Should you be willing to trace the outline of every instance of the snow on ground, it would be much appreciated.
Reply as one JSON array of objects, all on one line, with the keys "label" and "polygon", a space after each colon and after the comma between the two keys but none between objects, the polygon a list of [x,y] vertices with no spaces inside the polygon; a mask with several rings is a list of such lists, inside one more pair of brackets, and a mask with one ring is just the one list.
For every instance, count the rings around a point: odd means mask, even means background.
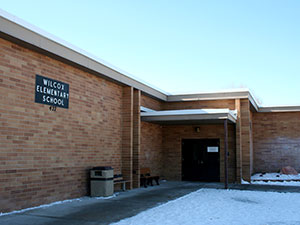
[{"label": "snow on ground", "polygon": [[28,208],[20,210],[16,210],[11,212],[5,213],[0,212],[0,216],[2,216],[14,214],[21,213],[35,209],[51,207],[52,206],[61,204],[68,203],[76,201],[81,201],[86,199],[88,199],[86,198],[99,200],[104,199],[108,199],[116,197],[119,194],[117,193],[116,193],[111,196],[105,197],[83,197],[79,198],[71,199],[60,201],[53,202],[48,204],[44,204],[39,206]]},{"label": "snow on ground", "polygon": [[0,211],[0,216],[8,215],[12,214],[21,213],[31,210],[41,208],[45,208],[60,204],[71,202],[77,201],[81,201],[83,199],[81,198],[77,198],[75,199],[71,199],[60,201],[55,202],[51,203],[38,206],[24,209],[20,210],[18,210],[6,213],[1,213]]},{"label": "snow on ground", "polygon": [[274,185],[289,186],[300,186],[300,182],[294,181],[285,181],[281,182],[267,181],[268,182],[262,181],[251,181],[251,184],[267,185]]},{"label": "snow on ground", "polygon": [[264,174],[260,173],[256,173],[258,174],[254,174],[251,178],[251,180],[300,180],[300,175],[289,175],[277,173],[266,173]]},{"label": "snow on ground", "polygon": [[[251,184],[268,185],[274,185],[293,186],[300,186],[300,179],[300,175],[289,175],[277,173],[267,173],[261,174],[263,173],[256,173],[258,174],[254,174],[251,178]],[[242,183],[246,183],[250,184],[248,182],[242,181]],[[264,180],[268,180],[267,182]],[[295,180],[299,180],[299,181],[295,181]]]},{"label": "snow on ground", "polygon": [[159,206],[145,211],[133,217],[122,220],[113,224],[118,225],[125,225],[132,224],[137,225],[141,224],[146,225],[155,225],[159,224],[170,225],[180,225],[184,224],[199,225],[203,224],[208,225],[265,225],[270,224],[275,225],[291,225],[300,224],[300,215],[299,211],[300,205],[300,193],[282,193],[270,192],[248,191],[209,189],[201,189],[197,191]]}]

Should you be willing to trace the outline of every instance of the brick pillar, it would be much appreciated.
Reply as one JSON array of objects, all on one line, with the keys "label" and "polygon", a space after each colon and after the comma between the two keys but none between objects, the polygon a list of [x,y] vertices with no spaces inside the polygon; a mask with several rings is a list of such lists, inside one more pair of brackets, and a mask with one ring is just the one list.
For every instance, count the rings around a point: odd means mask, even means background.
[{"label": "brick pillar", "polygon": [[133,149],[133,88],[131,87],[125,86],[127,87],[123,87],[122,106],[122,170],[123,178],[127,180],[131,181],[130,183],[127,183],[127,189],[132,189],[132,171],[133,161],[132,163]]},{"label": "brick pillar", "polygon": [[241,137],[242,139],[241,130],[241,125],[240,108],[240,99],[236,99],[235,102],[235,108],[237,111],[236,131],[236,180],[239,184],[241,182],[242,174],[242,158]]},{"label": "brick pillar", "polygon": [[240,119],[241,125],[241,143],[242,153],[241,157],[242,161],[242,176],[244,180],[250,182],[251,180],[252,166],[253,162],[252,157],[252,139],[251,134],[252,136],[251,127],[251,120],[250,103],[248,99],[241,99],[240,110],[240,115],[241,121]]},{"label": "brick pillar", "polygon": [[140,186],[140,166],[139,162],[140,152],[140,132],[141,127],[140,116],[141,93],[140,90],[138,90],[134,89],[133,96],[133,188],[139,188]]}]

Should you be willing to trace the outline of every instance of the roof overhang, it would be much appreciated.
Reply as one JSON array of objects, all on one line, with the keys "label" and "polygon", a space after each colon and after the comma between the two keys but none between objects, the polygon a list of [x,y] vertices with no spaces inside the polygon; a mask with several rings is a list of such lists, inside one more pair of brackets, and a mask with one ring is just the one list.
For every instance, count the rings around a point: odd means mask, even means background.
[{"label": "roof overhang", "polygon": [[274,106],[270,107],[260,107],[258,111],[259,112],[300,112],[300,106]]},{"label": "roof overhang", "polygon": [[187,101],[212,100],[216,100],[237,99],[249,99],[249,100],[257,112],[259,108],[259,107],[249,89],[236,89],[232,90],[229,90],[217,92],[211,92],[192,94],[172,95],[167,96],[167,101],[170,102]]},{"label": "roof overhang", "polygon": [[145,112],[141,112],[141,120],[147,122],[162,124],[203,124],[220,123],[225,120],[227,120],[232,123],[236,123],[236,111],[227,109],[194,109],[190,110],[169,110],[161,111]]},{"label": "roof overhang", "polygon": [[167,94],[148,85],[124,71],[85,51],[42,30],[0,9],[0,37],[12,40],[16,40],[21,43],[25,42],[27,47],[37,48],[43,51],[48,52],[52,55],[65,60],[82,67],[95,72],[100,76],[107,78],[118,83],[124,84],[138,89],[145,93],[163,101],[167,101]]},{"label": "roof overhang", "polygon": [[171,95],[152,86],[142,81],[130,74],[81,49],[44,31],[41,29],[28,23],[23,20],[0,9],[0,37],[22,44],[27,47],[42,52],[62,61],[77,66],[95,74],[123,85],[128,85],[140,90],[145,94],[157,99],[164,101],[171,102],[209,100],[240,99],[248,99],[257,112],[291,112],[300,111],[300,106],[280,107],[263,107],[259,106],[250,91],[246,89],[233,90],[217,92],[176,95]]}]

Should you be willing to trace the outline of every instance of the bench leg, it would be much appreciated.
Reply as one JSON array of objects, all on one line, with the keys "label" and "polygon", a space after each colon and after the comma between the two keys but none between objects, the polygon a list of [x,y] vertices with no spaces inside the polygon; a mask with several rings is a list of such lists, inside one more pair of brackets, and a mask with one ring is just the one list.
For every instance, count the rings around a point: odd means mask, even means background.
[{"label": "bench leg", "polygon": [[157,185],[159,185],[159,178],[156,178],[155,180]]},{"label": "bench leg", "polygon": [[141,182],[140,186],[144,186],[146,189],[147,185],[147,179],[146,178],[141,178],[140,180]]},{"label": "bench leg", "polygon": [[153,179],[152,178],[148,178],[147,180],[147,184],[153,186]]},{"label": "bench leg", "polygon": [[122,184],[122,190],[125,191],[126,189],[126,183],[124,181]]}]

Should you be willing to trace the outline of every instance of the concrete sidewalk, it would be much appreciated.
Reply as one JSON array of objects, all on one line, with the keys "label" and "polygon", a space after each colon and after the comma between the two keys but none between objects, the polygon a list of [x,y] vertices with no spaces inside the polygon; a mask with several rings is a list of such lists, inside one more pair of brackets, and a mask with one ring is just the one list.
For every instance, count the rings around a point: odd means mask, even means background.
[{"label": "concrete sidewalk", "polygon": [[[221,183],[180,182],[173,182],[162,182],[160,186],[156,186],[136,189],[129,191],[117,193],[117,196],[109,199],[99,199],[87,197],[84,197],[79,200],[65,203],[44,208],[33,209],[25,212],[2,216],[0,216],[0,224],[7,225],[48,225],[52,224],[59,225],[84,225],[109,224],[135,215],[150,208],[157,206],[166,202],[180,197],[202,188],[215,188],[219,189],[225,186]],[[289,192],[300,192],[300,187],[295,187],[260,185],[239,185],[235,184],[230,186],[231,189],[246,190],[268,191]]]}]

